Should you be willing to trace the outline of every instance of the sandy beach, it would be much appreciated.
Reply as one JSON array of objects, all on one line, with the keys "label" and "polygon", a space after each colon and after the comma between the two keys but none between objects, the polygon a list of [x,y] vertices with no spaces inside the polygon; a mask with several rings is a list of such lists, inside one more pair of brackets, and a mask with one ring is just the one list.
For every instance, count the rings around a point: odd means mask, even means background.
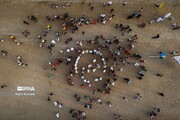
[{"label": "sandy beach", "polygon": [[[5,50],[9,52],[7,56],[0,56],[0,85],[6,85],[8,86],[0,90],[0,120],[53,120],[57,119],[66,120],[74,120],[68,110],[73,109],[85,111],[87,120],[115,120],[112,114],[117,114],[122,116],[124,120],[150,120],[149,114],[153,109],[157,107],[161,109],[156,118],[158,120],[180,120],[180,70],[180,66],[173,58],[172,51],[177,51],[177,54],[180,55],[180,37],[179,30],[172,30],[173,23],[178,23],[180,19],[180,0],[151,1],[147,0],[128,1],[125,6],[121,5],[124,1],[118,1],[114,0],[111,6],[103,7],[103,0],[94,0],[90,3],[94,6],[93,12],[88,5],[89,1],[76,1],[72,2],[70,7],[62,8],[51,8],[52,3],[56,3],[60,6],[66,2],[62,1],[18,0],[0,0],[0,38],[5,41],[0,43],[0,51]],[[139,69],[131,65],[125,66],[122,72],[117,70],[116,71],[118,78],[111,90],[111,94],[108,96],[97,92],[94,96],[92,93],[93,89],[102,86],[108,77],[107,73],[103,76],[104,80],[97,82],[92,81],[92,88],[86,86],[83,90],[80,86],[83,82],[79,76],[72,77],[75,86],[68,86],[66,79],[67,71],[72,68],[73,64],[67,66],[65,62],[58,65],[55,72],[50,69],[43,70],[44,66],[48,65],[48,62],[54,59],[69,56],[58,52],[61,50],[66,51],[66,49],[71,47],[80,48],[76,43],[77,40],[84,40],[82,41],[92,40],[98,35],[102,35],[110,39],[116,36],[120,41],[119,46],[128,46],[127,39],[137,34],[139,36],[132,53],[139,53],[146,62],[144,63],[138,63],[148,68],[142,80],[137,79]],[[50,53],[47,47],[55,37],[55,32],[62,31],[62,21],[48,21],[45,16],[51,16],[56,14],[60,15],[68,12],[69,16],[77,18],[84,15],[94,20],[98,19],[99,15],[104,13],[108,16],[112,15],[108,12],[113,8],[114,10],[113,14],[115,15],[111,21],[107,21],[105,25],[99,23],[91,25],[84,25],[79,27],[79,30],[72,34],[70,31],[60,37],[60,41],[56,43],[52,50],[54,54]],[[25,95],[21,96],[15,95],[17,92],[17,86],[33,86],[35,89],[35,95],[31,96]],[[52,29],[45,38],[47,41],[43,47],[39,47],[39,41],[37,37],[46,27],[46,25],[51,25]],[[103,104],[94,103],[92,109],[84,108],[84,104],[88,102],[84,98],[85,95],[97,98],[101,98]],[[170,12],[176,18],[173,20],[166,19],[162,22],[150,24],[149,21],[164,15]],[[132,32],[123,36],[121,32],[115,28],[115,24],[119,24],[128,25],[132,28]],[[47,101],[47,95],[52,92],[54,93],[53,100],[64,103],[61,109],[55,107],[51,101]],[[139,11],[142,7],[143,9],[141,18],[127,20],[126,18],[135,10]],[[80,61],[80,66],[87,66],[93,59],[92,55],[85,55]],[[28,63],[28,67],[22,67],[16,64],[16,56],[21,55],[24,63]],[[160,51],[165,51],[167,55],[166,59],[155,58],[147,56],[158,56]],[[13,34],[17,40],[23,42],[19,47],[8,37]],[[99,69],[96,73],[89,73],[88,78],[92,80],[94,77],[103,74]],[[38,17],[38,22],[31,21],[26,17],[32,15]],[[22,33],[25,29],[31,32],[27,39]],[[86,44],[81,48],[88,49],[95,48],[95,45],[90,45]],[[128,85],[122,78],[128,78],[132,81],[132,85]],[[165,2],[164,6],[160,9],[154,5],[155,2],[159,4]],[[141,94],[142,98],[140,101],[134,100],[137,93]],[[76,101],[74,97],[75,93],[81,96],[81,101]],[[67,46],[64,42],[70,37],[74,39]],[[137,26],[141,23],[146,23],[146,28],[140,28]],[[159,33],[161,38],[155,39],[151,38]],[[112,107],[107,106],[106,101],[112,102]],[[23,20],[29,21],[30,25],[23,24]],[[164,75],[161,77],[155,76],[158,72]],[[55,115],[59,111],[60,117],[56,119]],[[68,53],[72,56],[77,57],[76,53]],[[164,97],[157,94],[160,92],[164,93]],[[130,62],[134,63],[135,59],[130,58]],[[123,101],[123,97],[127,98],[128,102]],[[113,50],[118,45],[112,45]],[[107,53],[105,48],[102,53]],[[52,78],[48,77],[52,74]],[[84,30],[84,35],[81,34]]]}]

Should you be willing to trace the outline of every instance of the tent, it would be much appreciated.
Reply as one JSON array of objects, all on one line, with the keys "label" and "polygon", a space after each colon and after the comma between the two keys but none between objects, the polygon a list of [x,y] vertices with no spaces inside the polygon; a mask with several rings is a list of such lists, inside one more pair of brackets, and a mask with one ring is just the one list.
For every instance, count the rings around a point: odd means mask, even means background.
[{"label": "tent", "polygon": [[166,18],[170,17],[171,13],[168,13],[164,16],[162,17]]},{"label": "tent", "polygon": [[159,8],[162,8],[164,6],[164,2],[162,2],[159,6]]},{"label": "tent", "polygon": [[176,62],[180,65],[180,56],[175,56],[173,57]]},{"label": "tent", "polygon": [[162,17],[160,17],[156,19],[156,22],[160,22],[164,20]]}]

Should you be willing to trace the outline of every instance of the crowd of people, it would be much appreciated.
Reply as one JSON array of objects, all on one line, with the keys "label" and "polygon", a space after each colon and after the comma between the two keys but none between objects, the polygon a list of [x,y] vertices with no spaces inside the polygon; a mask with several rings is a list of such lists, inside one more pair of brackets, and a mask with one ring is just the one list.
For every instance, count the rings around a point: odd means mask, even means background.
[{"label": "crowd of people", "polygon": [[[138,41],[138,34],[130,35],[128,34],[134,30],[128,25],[119,24],[115,24],[115,28],[121,32],[123,37],[125,33],[130,36],[126,40],[128,43],[127,47],[120,44],[120,39],[116,36],[113,38],[109,38],[108,36],[100,35],[96,35],[94,39],[85,41],[81,40],[76,41],[71,37],[67,38],[64,45],[67,45],[71,42],[75,41],[79,48],[71,47],[64,50],[60,50],[60,52],[63,57],[54,59],[49,61],[49,64],[42,68],[46,71],[49,67],[52,71],[56,71],[59,64],[64,64],[74,69],[68,69],[66,76],[66,80],[69,86],[74,86],[74,82],[73,77],[78,76],[85,84],[81,83],[80,87],[84,89],[87,85],[90,90],[92,86],[92,81],[99,82],[103,82],[103,86],[99,86],[97,89],[93,89],[93,97],[85,96],[84,98],[89,101],[84,104],[84,108],[93,109],[94,102],[95,103],[101,104],[106,103],[108,107],[112,107],[112,103],[109,101],[103,102],[102,98],[94,97],[95,95],[96,91],[102,94],[109,96],[112,91],[112,87],[115,86],[115,82],[120,79],[117,72],[121,72],[127,66],[131,66],[137,68],[137,79],[142,80],[145,75],[147,68],[142,64],[147,61],[138,53],[134,53],[133,50],[135,46]],[[61,41],[61,36],[65,36],[67,32],[76,33],[74,32],[80,31],[80,27],[86,25],[95,25],[99,23],[106,24],[107,17],[108,15],[104,13],[100,14],[97,19],[93,20],[87,16],[83,15],[80,17],[75,18],[70,16],[68,12],[61,15],[45,16],[48,21],[62,21],[62,31],[55,32],[54,35],[57,38],[51,41],[49,45],[46,45],[48,33],[52,32],[53,27],[50,24],[46,25],[44,30],[37,36],[39,47],[47,47],[51,54],[54,54],[53,49],[57,42]],[[69,112],[73,118],[77,118],[79,120],[83,120],[87,118],[85,111],[71,109]],[[79,67],[80,59],[86,54],[92,54],[95,58],[86,66]],[[63,103],[60,102],[53,99],[54,93],[49,93],[47,100],[53,103],[55,107],[62,109]],[[138,11],[134,11],[126,18],[129,19],[140,18],[142,15],[143,7]],[[33,15],[29,15],[27,20],[23,20],[24,25],[29,25],[33,22],[38,23],[39,19]],[[99,75],[91,79],[87,78],[85,74],[94,73],[99,69],[101,69],[103,75]],[[150,114],[150,118],[152,119],[156,118],[157,114],[161,111],[160,108],[155,108]],[[21,56],[17,56],[17,60],[16,61],[18,65],[24,67],[28,66],[28,64],[24,63]],[[10,39],[18,45],[22,45],[24,43],[17,41],[15,35],[10,35]],[[132,85],[132,80],[126,77],[125,76],[122,80],[126,82],[128,85]],[[114,16],[114,9],[110,9],[110,14],[108,20],[111,21]],[[142,95],[138,92],[134,98],[138,101],[142,100]],[[112,1],[108,1],[103,3],[103,7],[108,7],[112,5]],[[124,118],[118,114],[114,114],[113,117],[118,120],[122,120]],[[81,95],[74,94],[74,97],[78,102],[81,101]],[[21,33],[27,38],[31,33],[27,30]],[[65,4],[61,5],[62,8],[70,7],[72,3],[68,2]],[[137,26],[140,28],[144,28],[148,25],[146,23],[142,23]],[[6,50],[2,50],[1,52],[3,56],[9,55]],[[59,8],[60,6],[52,3],[51,8]],[[153,39],[157,39],[161,36],[159,34],[151,38]],[[89,46],[92,45],[94,46],[90,49],[85,49],[84,45],[85,46]],[[133,63],[128,61],[130,59],[134,59],[138,62]],[[60,112],[56,112],[55,115],[58,119],[60,116]],[[174,30],[179,29],[179,25],[174,25]],[[90,4],[89,5],[92,12],[95,7]],[[124,102],[128,102],[128,98],[123,97]],[[54,74],[50,74],[48,78],[52,78]],[[127,5],[127,1],[124,1],[123,6]],[[158,73],[157,76],[161,77],[164,76]],[[72,55],[67,55],[71,52],[75,53]],[[82,31],[82,35],[84,35],[86,31]],[[164,96],[163,92],[158,95]],[[103,79],[104,74],[108,78],[104,78]],[[1,86],[2,88],[7,86]]]},{"label": "crowd of people", "polygon": [[28,64],[23,62],[22,61],[22,57],[21,56],[17,56],[17,64],[20,66],[24,67],[28,66]]}]

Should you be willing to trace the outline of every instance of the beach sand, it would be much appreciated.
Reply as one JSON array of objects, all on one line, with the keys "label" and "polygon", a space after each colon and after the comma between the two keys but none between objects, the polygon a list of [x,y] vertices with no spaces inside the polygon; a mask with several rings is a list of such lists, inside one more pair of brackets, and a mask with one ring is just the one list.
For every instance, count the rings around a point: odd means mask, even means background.
[{"label": "beach sand", "polygon": [[[58,119],[53,115],[59,111],[61,120],[69,120],[73,119],[68,112],[72,108],[79,110],[83,110],[86,112],[88,120],[113,120],[113,115],[114,113],[122,115],[124,120],[138,120],[136,119],[147,120],[151,118],[148,115],[154,107],[159,107],[161,110],[157,117],[158,120],[180,120],[179,114],[180,112],[180,67],[173,59],[169,53],[173,51],[178,51],[180,54],[180,35],[178,30],[172,31],[172,23],[180,21],[180,2],[175,0],[171,1],[166,0],[162,9],[159,9],[154,6],[154,1],[145,2],[141,0],[137,2],[129,2],[126,6],[122,6],[122,2],[114,1],[112,6],[104,8],[102,5],[102,1],[98,2],[94,1],[92,4],[94,7],[94,11],[90,13],[90,9],[87,3],[84,6],[77,1],[72,3],[72,6],[64,9],[62,8],[54,9],[50,7],[52,1],[40,2],[31,0],[27,1],[14,0],[12,1],[0,0],[0,39],[4,39],[4,43],[0,43],[0,50],[4,49],[8,51],[8,56],[0,56],[0,85],[7,84],[6,88],[0,90],[0,120],[49,120]],[[124,71],[118,73],[119,77],[113,88],[110,96],[105,96],[99,93],[94,96],[98,97],[102,97],[103,105],[94,104],[92,109],[85,109],[84,107],[85,99],[78,103],[74,98],[74,94],[78,94],[82,97],[86,95],[92,96],[92,89],[86,88],[81,90],[80,85],[84,82],[78,77],[74,77],[75,85],[72,87],[67,84],[65,75],[69,67],[63,64],[58,65],[57,71],[45,70],[41,69],[51,60],[55,57],[63,57],[59,52],[60,49],[64,50],[68,47],[74,46],[75,41],[71,41],[69,45],[65,45],[64,42],[67,38],[71,37],[75,40],[84,40],[94,39],[96,35],[100,35],[101,33],[111,39],[116,35],[122,42],[122,44],[126,43],[126,39],[131,35],[137,34],[139,38],[135,48],[132,52],[141,54],[147,62],[142,64],[147,67],[147,71],[143,80],[138,80],[137,77],[138,70],[132,66],[128,66],[124,68]],[[38,47],[38,42],[37,35],[40,34],[47,24],[53,25],[53,29],[47,38],[48,44],[54,37],[54,31],[62,31],[62,22],[50,22],[46,20],[46,15],[61,14],[68,12],[71,17],[79,17],[83,15],[91,17],[93,19],[97,19],[100,13],[108,13],[112,7],[115,9],[113,20],[104,25],[100,24],[84,26],[80,27],[79,31],[72,34],[70,32],[66,35],[62,37],[60,42],[58,42],[53,50],[54,55],[50,54],[46,47],[42,48]],[[15,96],[17,86],[34,86],[36,90],[35,92],[35,96]],[[122,36],[120,32],[114,28],[115,23],[129,25],[134,30],[128,35]],[[170,11],[174,17],[175,15],[175,20],[171,21],[167,19],[160,23],[148,24],[148,21],[164,15]],[[57,109],[52,102],[47,101],[47,96],[51,91],[55,94],[53,99],[63,103],[63,109]],[[126,20],[127,16],[134,10],[140,10],[141,6],[143,9],[142,17],[138,19]],[[23,24],[22,20],[27,19],[27,15],[35,15],[39,20],[37,23],[31,22],[29,26]],[[28,63],[29,67],[23,68],[16,64],[16,56],[18,55],[22,56],[24,62]],[[156,55],[161,51],[167,51],[167,59],[151,58],[147,56]],[[17,39],[25,43],[21,46],[17,46],[9,39],[9,35],[15,35]],[[123,77],[129,77],[133,82],[131,86],[123,81]],[[142,101],[137,101],[133,98],[137,93],[141,93],[142,97]],[[26,39],[21,33],[27,29],[30,31],[30,35]],[[143,22],[147,23],[147,27],[142,29],[137,27],[138,24]],[[107,101],[112,101],[112,107],[110,108],[104,103]],[[151,39],[151,37],[158,34],[162,36],[158,39]],[[157,92],[162,92],[166,95],[163,97],[159,96]],[[159,73],[163,73],[163,77],[158,77],[154,74]],[[87,58],[81,62],[85,64],[91,58]],[[124,95],[129,101],[125,102],[122,98]],[[52,73],[54,75],[51,79],[47,76]],[[86,32],[84,36],[81,34],[82,30]],[[58,4],[63,3],[58,1]],[[50,86],[50,81],[53,84]]]}]

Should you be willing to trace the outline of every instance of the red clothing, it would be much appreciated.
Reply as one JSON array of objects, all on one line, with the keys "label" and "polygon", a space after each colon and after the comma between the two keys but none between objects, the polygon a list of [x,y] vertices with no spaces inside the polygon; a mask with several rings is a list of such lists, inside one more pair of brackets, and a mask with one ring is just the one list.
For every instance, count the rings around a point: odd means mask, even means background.
[{"label": "red clothing", "polygon": [[55,63],[50,66],[53,68],[54,68],[58,65]]}]

